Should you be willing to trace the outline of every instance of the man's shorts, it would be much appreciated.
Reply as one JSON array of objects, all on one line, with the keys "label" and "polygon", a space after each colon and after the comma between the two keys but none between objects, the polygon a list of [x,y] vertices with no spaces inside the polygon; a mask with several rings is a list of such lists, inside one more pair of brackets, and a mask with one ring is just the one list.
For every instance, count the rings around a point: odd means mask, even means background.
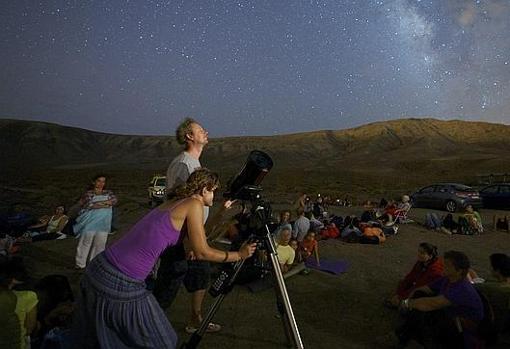
[{"label": "man's shorts", "polygon": [[184,285],[188,292],[192,293],[201,290],[207,289],[209,284],[211,271],[210,270],[210,262],[201,260],[188,260],[188,269],[183,281]]}]

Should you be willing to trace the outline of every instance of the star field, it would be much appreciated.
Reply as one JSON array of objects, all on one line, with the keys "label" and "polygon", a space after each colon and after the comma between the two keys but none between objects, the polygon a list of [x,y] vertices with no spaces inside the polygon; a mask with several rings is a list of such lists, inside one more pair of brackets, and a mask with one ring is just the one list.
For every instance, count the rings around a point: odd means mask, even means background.
[{"label": "star field", "polygon": [[376,121],[408,117],[434,117],[444,119],[478,120],[510,123],[510,2],[503,0],[470,1],[466,0],[308,1],[77,1],[8,1],[1,12],[0,53],[0,117],[48,121],[106,132],[137,134],[172,134],[179,121],[186,116],[196,117],[214,136],[239,135],[267,135],[323,129],[341,129]]}]

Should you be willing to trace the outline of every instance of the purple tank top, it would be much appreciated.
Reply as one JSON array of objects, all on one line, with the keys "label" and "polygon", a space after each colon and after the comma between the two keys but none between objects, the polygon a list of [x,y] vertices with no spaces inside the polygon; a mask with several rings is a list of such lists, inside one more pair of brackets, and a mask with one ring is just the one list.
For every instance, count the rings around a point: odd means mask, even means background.
[{"label": "purple tank top", "polygon": [[171,223],[169,210],[161,210],[156,208],[146,215],[139,221],[120,239],[107,248],[105,252],[106,257],[111,264],[128,276],[138,280],[145,280],[162,252],[169,246],[177,244],[181,233]]}]

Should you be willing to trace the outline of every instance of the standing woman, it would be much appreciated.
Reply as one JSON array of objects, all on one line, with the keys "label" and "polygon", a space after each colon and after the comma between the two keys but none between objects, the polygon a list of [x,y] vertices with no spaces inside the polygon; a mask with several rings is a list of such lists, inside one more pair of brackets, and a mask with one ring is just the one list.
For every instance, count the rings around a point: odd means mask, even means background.
[{"label": "standing woman", "polygon": [[76,254],[75,263],[75,268],[80,270],[85,268],[87,261],[90,261],[105,249],[108,234],[111,230],[112,212],[112,206],[116,205],[117,199],[111,190],[105,190],[106,178],[104,174],[94,176],[92,184],[93,189],[86,192],[80,200],[81,212],[77,219],[73,227],[75,234],[79,236],[79,241]]},{"label": "standing woman", "polygon": [[219,183],[217,174],[205,169],[198,169],[189,176],[187,183],[175,190],[175,199],[164,203],[151,211],[135,224],[125,235],[110,246],[89,264],[80,282],[79,302],[76,313],[73,348],[176,348],[177,337],[166,315],[151,292],[146,289],[145,280],[162,252],[168,247],[183,243],[192,250],[196,259],[217,262],[233,262],[251,257],[257,244],[243,244],[238,252],[228,252],[211,248],[208,244],[203,224],[204,220],[204,207],[213,205],[214,191]]}]

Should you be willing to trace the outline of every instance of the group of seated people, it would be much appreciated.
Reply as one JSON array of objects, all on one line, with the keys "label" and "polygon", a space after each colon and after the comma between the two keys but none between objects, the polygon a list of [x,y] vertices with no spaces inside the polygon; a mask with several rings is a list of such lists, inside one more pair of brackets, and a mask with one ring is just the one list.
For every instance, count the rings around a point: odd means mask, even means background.
[{"label": "group of seated people", "polygon": [[471,204],[465,207],[465,212],[455,221],[452,214],[449,213],[441,217],[436,213],[427,213],[425,219],[425,225],[428,229],[440,231],[449,235],[455,234],[470,235],[478,235],[483,233],[484,229],[481,216],[480,216],[479,212],[475,211]]},{"label": "group of seated people", "polygon": [[462,251],[446,251],[442,258],[438,255],[437,247],[425,242],[418,246],[417,261],[411,270],[399,284],[394,294],[385,301],[386,306],[400,309],[402,316],[402,324],[395,330],[401,347],[405,347],[412,339],[427,348],[480,348],[496,341],[499,333],[510,331],[510,257],[504,254],[496,253],[490,256],[493,280],[486,281],[478,277],[471,267],[469,259]]},{"label": "group of seated people", "polygon": [[74,297],[69,283],[66,277],[61,275],[49,275],[34,283],[30,281],[22,261],[19,257],[0,257],[0,348],[39,348],[43,349],[60,348],[70,334]]}]

